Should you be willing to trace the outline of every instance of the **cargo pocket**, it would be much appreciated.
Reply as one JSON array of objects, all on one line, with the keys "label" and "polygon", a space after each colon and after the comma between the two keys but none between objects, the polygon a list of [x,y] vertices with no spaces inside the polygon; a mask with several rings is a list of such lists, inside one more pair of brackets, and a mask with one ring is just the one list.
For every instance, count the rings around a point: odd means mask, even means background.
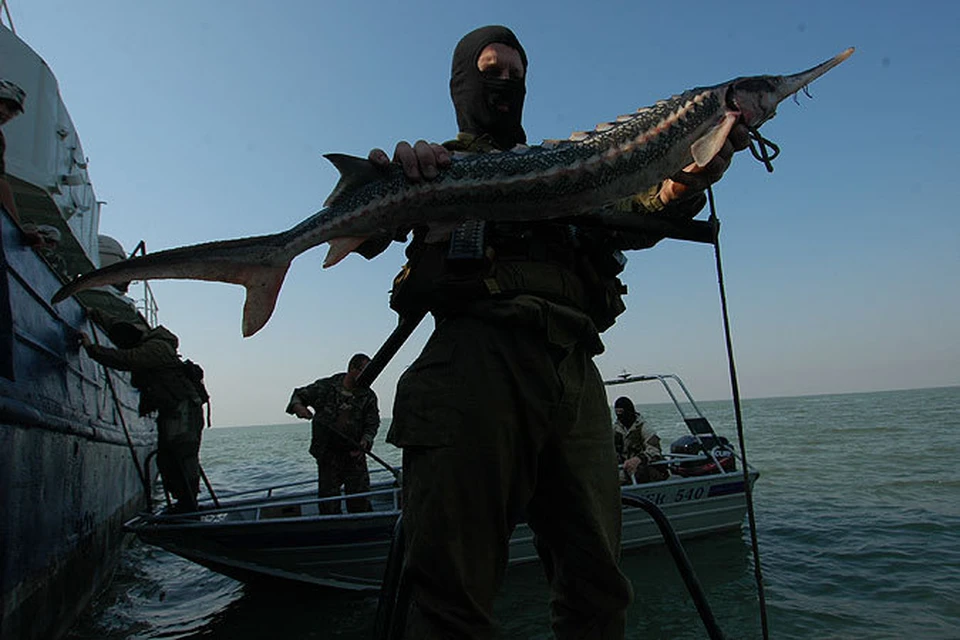
[{"label": "cargo pocket", "polygon": [[393,410],[393,419],[386,441],[398,447],[418,446],[443,447],[452,444],[463,422],[463,410],[459,400],[463,393],[462,374],[454,361],[456,345],[452,340],[429,342],[423,352],[399,378]]}]

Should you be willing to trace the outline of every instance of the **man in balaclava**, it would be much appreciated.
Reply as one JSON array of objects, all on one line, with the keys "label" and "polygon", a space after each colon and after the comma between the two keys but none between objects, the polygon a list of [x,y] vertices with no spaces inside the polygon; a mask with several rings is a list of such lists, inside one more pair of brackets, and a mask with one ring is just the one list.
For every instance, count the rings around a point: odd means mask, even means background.
[{"label": "man in balaclava", "polygon": [[647,424],[642,414],[637,411],[632,400],[627,397],[620,397],[615,402],[614,407],[616,418],[614,426],[614,439],[618,460],[623,467],[622,482],[635,482],[641,483],[664,480],[670,476],[665,464],[651,464],[663,461],[660,439],[655,430]]},{"label": "man in balaclava", "polygon": [[[506,27],[492,26],[478,29],[466,35],[456,47],[453,58],[450,91],[456,112],[458,126],[461,133],[479,137],[485,137],[499,149],[508,149],[527,140],[521,121],[525,95],[526,55],[515,35]],[[492,71],[489,67],[483,72],[478,67],[479,56],[489,45],[501,45],[514,50],[519,57],[522,68],[510,69],[502,60]]]},{"label": "man in balaclava", "polygon": [[615,401],[614,408],[618,423],[628,429],[632,426],[637,417],[635,406],[630,398],[626,397],[620,397]]},{"label": "man in balaclava", "polygon": [[[633,589],[619,570],[621,511],[617,466],[605,388],[592,358],[604,349],[599,335],[624,310],[616,245],[572,226],[553,222],[494,223],[469,220],[444,240],[417,228],[407,249],[408,265],[394,283],[390,305],[404,317],[428,310],[436,319],[436,328],[421,354],[399,379],[388,442],[403,449],[404,526],[406,549],[401,583],[409,597],[404,638],[422,640],[446,638],[487,639],[497,635],[491,611],[507,565],[513,528],[521,521],[528,522],[552,592],[551,615],[556,638],[623,639],[626,611]],[[527,65],[527,56],[513,32],[503,26],[487,26],[466,34],[454,51],[450,88],[459,127],[457,139],[441,144],[398,142],[394,156],[410,181],[432,180],[451,160],[451,152],[484,153],[508,149],[527,139],[521,123]],[[670,206],[677,215],[692,217],[699,208],[691,197],[674,203],[677,193],[665,183],[627,204],[627,210],[648,211]],[[729,146],[706,180],[718,180],[734,149]],[[391,161],[381,149],[373,149],[368,158],[381,167]]]},{"label": "man in balaclava", "polygon": [[618,397],[614,404],[614,410],[616,418],[614,422],[614,442],[617,455],[618,464],[622,465],[625,459],[624,454],[624,442],[629,429],[633,426],[637,416],[633,402],[628,397]]}]

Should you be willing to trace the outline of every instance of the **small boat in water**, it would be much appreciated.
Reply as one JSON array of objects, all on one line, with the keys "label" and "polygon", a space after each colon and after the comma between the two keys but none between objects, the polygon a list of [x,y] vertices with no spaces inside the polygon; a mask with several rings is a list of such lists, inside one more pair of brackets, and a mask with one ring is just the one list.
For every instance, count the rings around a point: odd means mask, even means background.
[{"label": "small boat in water", "polygon": [[[228,576],[247,582],[279,578],[346,590],[375,590],[380,588],[397,519],[401,513],[401,494],[398,481],[386,470],[371,470],[371,490],[367,493],[321,499],[316,496],[316,480],[312,480],[248,491],[203,501],[200,512],[171,514],[162,511],[139,515],[124,526],[144,541]],[[605,384],[659,383],[682,418],[688,434],[677,441],[661,463],[671,471],[668,480],[622,486],[621,493],[647,499],[661,508],[681,539],[741,528],[747,508],[743,471],[736,469],[736,453],[725,438],[719,438],[676,374],[621,377]],[[660,532],[653,520],[642,509],[624,507],[622,546],[624,552],[663,541]],[[510,565],[537,561],[532,532],[526,524],[519,524],[510,541]],[[340,501],[344,512],[347,497],[369,496],[373,509],[370,513],[320,514],[319,503],[328,500]],[[747,475],[751,488],[759,474],[752,468]]]}]

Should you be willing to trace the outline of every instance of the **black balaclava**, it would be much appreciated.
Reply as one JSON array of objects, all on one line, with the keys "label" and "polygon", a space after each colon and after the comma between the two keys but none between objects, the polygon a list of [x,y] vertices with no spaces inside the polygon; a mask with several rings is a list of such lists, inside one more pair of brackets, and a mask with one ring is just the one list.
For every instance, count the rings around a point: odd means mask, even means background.
[{"label": "black balaclava", "polygon": [[633,402],[627,397],[620,397],[615,402],[614,407],[617,418],[620,423],[627,427],[631,426],[634,422],[637,414]]},{"label": "black balaclava", "polygon": [[[461,39],[454,52],[450,84],[451,96],[455,107],[459,131],[476,135],[488,134],[500,148],[507,149],[527,141],[522,125],[522,111],[525,95],[525,79],[499,79],[485,78],[477,68],[478,57],[485,47],[494,43],[501,43],[519,51],[526,76],[527,60],[525,52],[514,33],[508,28],[501,26],[485,26],[470,32]],[[504,114],[495,108],[496,103],[506,103],[510,110]]]}]

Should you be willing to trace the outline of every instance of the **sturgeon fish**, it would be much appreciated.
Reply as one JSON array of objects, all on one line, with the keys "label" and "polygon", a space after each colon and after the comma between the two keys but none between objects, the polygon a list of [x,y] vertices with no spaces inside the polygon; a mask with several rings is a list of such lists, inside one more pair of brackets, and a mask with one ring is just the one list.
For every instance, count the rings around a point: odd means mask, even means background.
[{"label": "sturgeon fish", "polygon": [[250,336],[264,326],[272,314],[289,265],[296,256],[325,242],[330,246],[323,267],[331,267],[370,238],[388,240],[417,225],[446,230],[470,219],[523,221],[594,214],[610,203],[643,191],[694,163],[703,167],[718,153],[737,121],[755,129],[774,116],[778,104],[851,56],[853,47],[814,67],[794,75],[742,77],[711,87],[696,88],[596,126],[593,131],[573,133],[568,140],[547,140],[536,146],[520,146],[508,151],[458,156],[432,180],[416,183],[408,181],[397,163],[381,169],[363,158],[341,154],[326,154],[342,175],[320,211],[288,230],[275,234],[204,243],[161,251],[114,264],[83,275],[60,289],[53,298],[54,303],[84,289],[134,280],[165,279],[190,279],[242,284],[246,289],[242,326],[243,336]]}]

